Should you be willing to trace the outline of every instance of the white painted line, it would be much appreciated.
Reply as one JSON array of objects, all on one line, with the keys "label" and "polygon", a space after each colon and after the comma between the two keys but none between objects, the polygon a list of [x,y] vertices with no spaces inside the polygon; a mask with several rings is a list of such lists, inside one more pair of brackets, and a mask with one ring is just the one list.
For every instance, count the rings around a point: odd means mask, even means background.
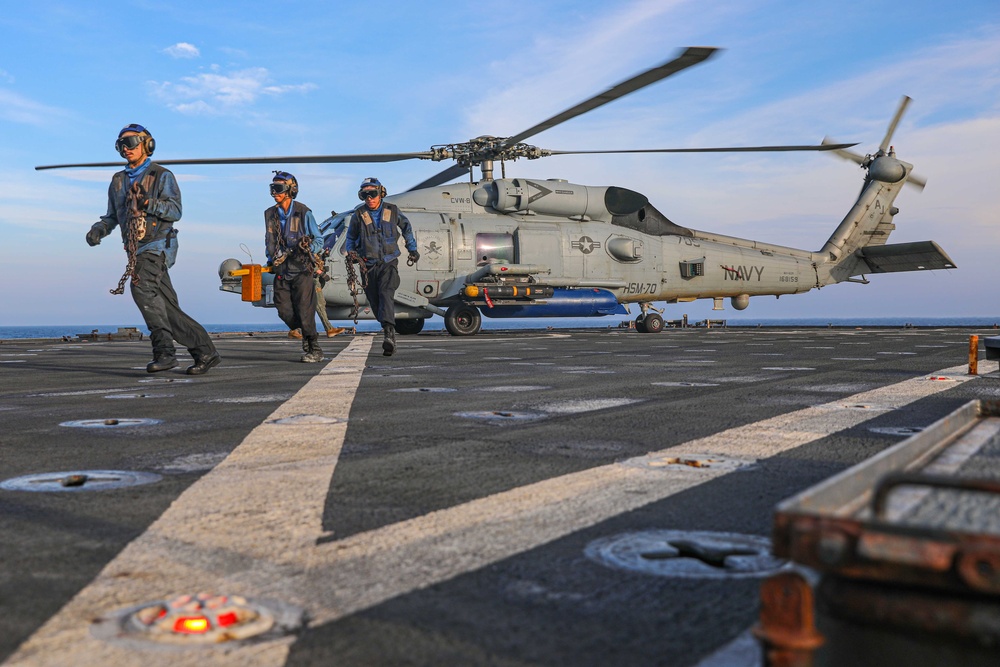
[{"label": "white painted line", "polygon": [[[90,638],[89,619],[108,611],[181,592],[206,591],[276,599],[308,609],[313,624],[326,623],[510,557],[730,473],[729,469],[667,470],[612,464],[547,480],[318,546],[326,495],[347,425],[263,425],[257,427],[226,460],[188,489],[144,534],[135,540],[84,589],[15,653],[6,664],[93,667],[128,665],[227,665],[277,667],[285,663],[290,639],[251,647],[178,653],[128,651]],[[870,420],[871,412],[843,408],[844,404],[872,403],[896,409],[955,386],[920,377],[728,430],[653,454],[697,452],[699,456],[766,458]],[[357,339],[269,419],[306,413],[346,419],[363,370],[371,341]],[[961,373],[965,366],[955,366],[935,374]]]},{"label": "white painted line", "polygon": [[302,577],[322,533],[322,517],[330,482],[346,433],[347,423],[279,425],[268,421],[302,414],[347,419],[374,338],[358,337],[288,401],[280,406],[221,463],[186,490],[146,532],[128,545],[103,571],[18,649],[5,665],[100,667],[171,665],[284,665],[290,640],[243,648],[227,655],[217,649],[177,652],[131,650],[91,638],[89,630],[91,619],[114,610],[183,593],[214,592],[278,599],[294,604],[311,602],[287,598],[285,581]]},{"label": "white painted line", "polygon": [[[315,568],[299,595],[314,599],[308,606],[316,623],[329,622],[415,590],[421,589],[523,552],[730,473],[728,469],[650,470],[623,464],[611,464],[539,482],[319,546],[311,565]],[[898,408],[937,393],[950,385],[919,377],[822,405],[814,406],[722,432],[652,454],[663,455],[697,451],[698,455],[765,459],[870,420],[871,412],[843,408],[843,404],[870,402]],[[962,367],[954,367],[938,373],[958,372]]]}]

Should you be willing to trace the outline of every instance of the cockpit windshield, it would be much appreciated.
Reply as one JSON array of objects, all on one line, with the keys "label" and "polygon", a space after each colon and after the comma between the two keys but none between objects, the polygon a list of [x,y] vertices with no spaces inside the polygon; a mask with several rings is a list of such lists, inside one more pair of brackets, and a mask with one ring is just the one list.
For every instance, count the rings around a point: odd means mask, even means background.
[{"label": "cockpit windshield", "polygon": [[350,217],[353,212],[352,209],[338,214],[335,214],[318,224],[320,234],[324,239],[324,248],[331,249],[335,246],[346,230]]}]

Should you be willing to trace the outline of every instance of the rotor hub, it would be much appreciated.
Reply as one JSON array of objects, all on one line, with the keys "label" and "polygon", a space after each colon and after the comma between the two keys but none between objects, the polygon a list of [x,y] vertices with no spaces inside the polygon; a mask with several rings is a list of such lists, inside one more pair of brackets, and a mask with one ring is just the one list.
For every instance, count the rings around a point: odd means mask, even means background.
[{"label": "rotor hub", "polygon": [[519,158],[536,159],[551,155],[551,151],[521,142],[510,145],[506,144],[507,138],[485,135],[470,140],[466,142],[432,146],[430,150],[432,160],[437,161],[453,159],[462,167],[469,167],[478,166],[484,163],[497,160],[504,161],[512,161]]}]

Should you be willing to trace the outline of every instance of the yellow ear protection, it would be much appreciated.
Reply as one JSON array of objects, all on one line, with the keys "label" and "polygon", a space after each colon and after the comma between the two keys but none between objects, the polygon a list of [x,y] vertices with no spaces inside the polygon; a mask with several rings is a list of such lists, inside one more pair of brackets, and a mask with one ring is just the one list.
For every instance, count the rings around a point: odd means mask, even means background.
[{"label": "yellow ear protection", "polygon": [[298,188],[297,179],[291,173],[283,171],[277,171],[272,171],[275,175],[272,181],[283,181],[288,182],[289,186],[288,192],[290,197],[293,199],[297,198]]},{"label": "yellow ear protection", "polygon": [[358,192],[358,196],[360,200],[364,201],[365,199],[362,193],[365,188],[376,187],[378,188],[380,198],[384,198],[387,193],[386,189],[377,178],[371,177],[364,180],[361,185]]},{"label": "yellow ear protection", "polygon": [[143,141],[146,155],[151,156],[155,150],[155,141],[150,132],[142,126],[137,124],[129,124],[123,128],[119,133],[118,138],[115,143],[115,149],[124,159],[126,144],[123,142],[122,135],[128,132],[134,132],[144,136]]}]

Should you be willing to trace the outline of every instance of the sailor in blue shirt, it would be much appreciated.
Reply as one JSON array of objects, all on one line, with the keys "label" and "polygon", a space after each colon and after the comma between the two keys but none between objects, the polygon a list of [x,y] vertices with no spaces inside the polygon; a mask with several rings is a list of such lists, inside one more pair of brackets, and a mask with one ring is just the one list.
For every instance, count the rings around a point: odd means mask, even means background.
[{"label": "sailor in blue shirt", "polygon": [[181,310],[167,270],[173,266],[177,251],[177,232],[172,226],[182,216],[181,195],[174,175],[167,169],[151,161],[156,144],[149,131],[141,125],[131,123],[119,132],[115,148],[127,162],[127,167],[113,176],[108,192],[107,213],[94,223],[85,237],[89,245],[95,246],[116,227],[120,227],[128,259],[127,268],[114,294],[123,294],[125,281],[131,277],[130,289],[133,299],[145,319],[153,349],[153,359],[145,368],[151,374],[177,367],[174,340],[185,346],[196,362],[185,371],[193,375],[204,374],[222,360],[204,327]]},{"label": "sailor in blue shirt", "polygon": [[419,260],[416,241],[409,221],[394,204],[382,201],[387,191],[376,178],[366,178],[361,184],[358,195],[364,203],[357,207],[349,222],[344,249],[351,258],[351,253],[365,263],[367,271],[366,297],[374,315],[383,327],[383,354],[390,357],[396,349],[394,300],[395,292],[400,283],[398,272],[399,238],[402,233],[408,253],[408,261],[412,264]]},{"label": "sailor in blue shirt", "polygon": [[310,363],[322,361],[325,357],[319,346],[315,318],[316,304],[315,277],[318,268],[317,255],[323,248],[323,241],[311,210],[301,202],[293,201],[298,195],[298,184],[293,174],[277,170],[268,189],[276,204],[264,211],[266,257],[274,275],[274,303],[282,320],[292,331],[299,329],[302,334],[302,362]]}]

